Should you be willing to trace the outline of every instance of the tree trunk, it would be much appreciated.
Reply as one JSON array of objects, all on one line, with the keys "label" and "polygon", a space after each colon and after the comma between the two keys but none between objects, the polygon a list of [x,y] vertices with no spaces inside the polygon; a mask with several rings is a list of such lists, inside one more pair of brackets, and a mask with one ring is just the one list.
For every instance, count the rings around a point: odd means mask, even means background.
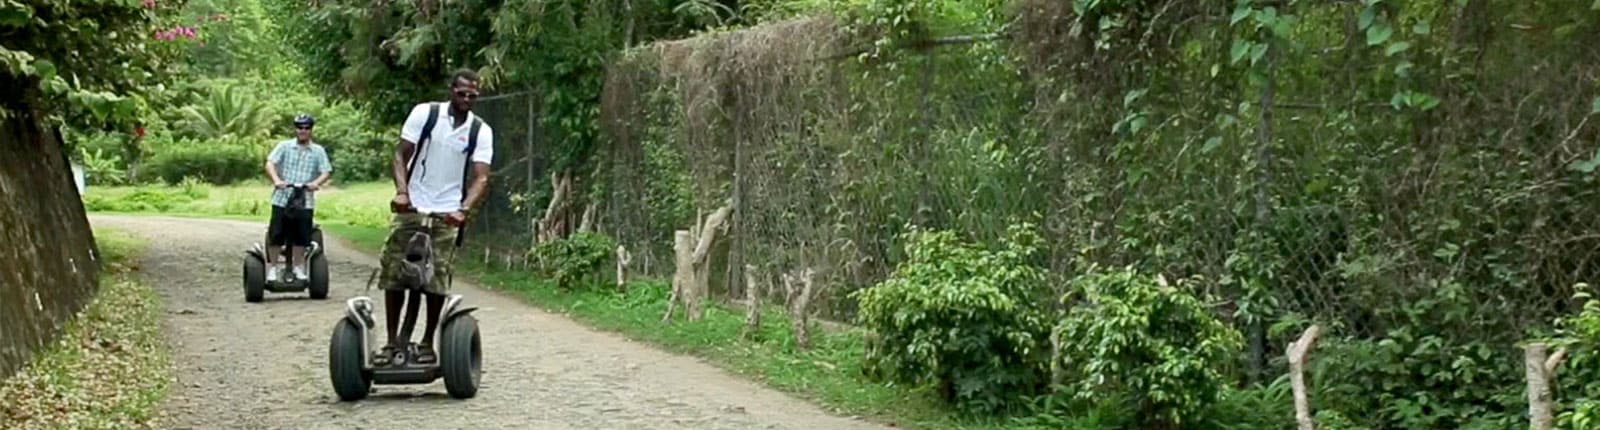
[{"label": "tree trunk", "polygon": [[1304,370],[1310,351],[1314,347],[1321,330],[1320,325],[1313,325],[1303,333],[1299,340],[1289,345],[1286,354],[1290,365],[1291,375],[1291,380],[1298,430],[1315,430],[1304,375]]},{"label": "tree trunk", "polygon": [[811,302],[819,292],[814,287],[815,271],[809,267],[796,273],[783,275],[789,301],[789,309],[797,348],[810,349],[809,319]]},{"label": "tree trunk", "polygon": [[1555,378],[1556,370],[1565,359],[1566,351],[1560,350],[1547,358],[1548,346],[1542,343],[1534,343],[1525,347],[1525,365],[1528,389],[1530,428],[1534,430],[1549,430],[1554,428],[1552,384]]},{"label": "tree trunk", "polygon": [[619,292],[627,292],[627,271],[628,267],[631,263],[632,257],[629,253],[624,245],[619,245],[616,249],[616,285]]},{"label": "tree trunk", "polygon": [[731,212],[731,207],[723,207],[702,220],[698,220],[690,230],[678,230],[675,236],[675,249],[676,271],[674,277],[673,292],[664,321],[670,320],[675,304],[682,302],[689,321],[696,321],[703,317],[703,310],[701,305],[709,290],[709,254],[717,235],[722,231]]},{"label": "tree trunk", "polygon": [[565,237],[564,232],[569,224],[565,218],[565,214],[570,203],[571,183],[571,174],[564,172],[552,172],[551,176],[553,192],[551,200],[546,208],[544,217],[538,223],[539,228],[537,235],[539,244]]},{"label": "tree trunk", "polygon": [[744,328],[741,333],[741,339],[751,340],[759,333],[761,322],[761,301],[765,289],[757,282],[755,266],[745,265],[743,272],[746,282],[746,291],[749,298],[749,307]]},{"label": "tree trunk", "polygon": [[693,271],[692,264],[691,231],[679,230],[675,232],[674,241],[675,260],[677,269],[672,280],[671,291],[667,310],[662,320],[670,321],[677,304],[685,299],[686,291],[691,280],[691,275]]},{"label": "tree trunk", "polygon": [[580,226],[578,231],[583,232],[592,232],[596,231],[595,220],[597,206],[593,203],[590,203],[586,206],[581,218]]}]

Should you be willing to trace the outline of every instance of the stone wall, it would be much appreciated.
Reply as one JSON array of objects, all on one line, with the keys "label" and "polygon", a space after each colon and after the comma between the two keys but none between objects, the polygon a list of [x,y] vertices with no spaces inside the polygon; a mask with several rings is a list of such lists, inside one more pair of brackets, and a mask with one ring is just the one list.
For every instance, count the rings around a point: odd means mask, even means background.
[{"label": "stone wall", "polygon": [[55,339],[65,326],[89,301],[97,288],[99,269],[97,248],[67,160],[57,134],[39,126],[39,122],[25,114],[0,119],[0,379],[5,379],[29,362],[35,352]]}]

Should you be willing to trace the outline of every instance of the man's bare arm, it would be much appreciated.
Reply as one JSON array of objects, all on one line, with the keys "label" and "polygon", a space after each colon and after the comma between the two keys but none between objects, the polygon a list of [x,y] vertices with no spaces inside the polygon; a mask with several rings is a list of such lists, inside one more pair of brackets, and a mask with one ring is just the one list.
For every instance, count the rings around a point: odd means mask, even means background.
[{"label": "man's bare arm", "polygon": [[331,171],[321,173],[316,179],[311,182],[312,185],[319,188],[325,186],[328,181],[331,177]]},{"label": "man's bare arm", "polygon": [[397,194],[408,194],[408,186],[409,176],[407,170],[415,149],[415,144],[402,138],[395,149],[392,165],[392,175]]},{"label": "man's bare arm", "polygon": [[274,185],[283,182],[279,176],[277,172],[278,169],[276,163],[270,160],[265,162],[265,168],[267,175]]},{"label": "man's bare arm", "polygon": [[481,162],[473,162],[474,176],[473,181],[469,188],[466,200],[464,204],[464,208],[469,210],[477,207],[483,197],[488,185],[491,172],[489,164]]}]

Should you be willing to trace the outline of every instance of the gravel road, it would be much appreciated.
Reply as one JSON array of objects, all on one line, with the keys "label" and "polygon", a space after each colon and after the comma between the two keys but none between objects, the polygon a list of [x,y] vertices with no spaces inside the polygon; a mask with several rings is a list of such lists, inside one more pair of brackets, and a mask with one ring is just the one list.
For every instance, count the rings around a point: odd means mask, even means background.
[{"label": "gravel road", "polygon": [[818,407],[732,375],[695,359],[663,352],[610,333],[596,331],[458,279],[454,288],[474,306],[483,335],[484,373],[478,397],[461,401],[446,396],[442,381],[418,386],[376,386],[373,396],[355,403],[338,402],[328,378],[327,351],[332,329],[347,298],[360,295],[377,261],[328,235],[331,292],[327,301],[309,300],[304,293],[268,294],[264,303],[245,303],[240,284],[242,250],[263,237],[264,222],[92,215],[91,224],[124,229],[145,238],[150,246],[141,261],[144,279],[161,294],[168,312],[164,328],[171,346],[176,377],[165,410],[164,428],[181,429],[732,429],[833,429],[882,428],[866,422],[830,415]]}]

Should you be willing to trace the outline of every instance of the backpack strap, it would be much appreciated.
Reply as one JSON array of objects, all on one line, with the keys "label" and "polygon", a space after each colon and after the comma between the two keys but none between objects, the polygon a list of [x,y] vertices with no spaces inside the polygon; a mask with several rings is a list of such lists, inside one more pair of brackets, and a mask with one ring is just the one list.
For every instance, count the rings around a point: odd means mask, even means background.
[{"label": "backpack strap", "polygon": [[[467,147],[465,151],[465,161],[463,169],[461,196],[461,203],[465,203],[472,174],[473,158],[476,148],[482,123],[481,119],[475,117],[470,127]],[[456,236],[454,245],[458,248],[462,246],[466,230],[466,225],[458,226],[458,232]]]},{"label": "backpack strap", "polygon": [[[430,140],[432,132],[437,122],[439,111],[439,103],[428,103],[429,107],[429,112],[425,123],[417,142],[409,164],[407,170],[408,181],[415,180],[415,172],[422,154],[424,144]],[[424,170],[426,169],[425,163],[422,163]]]},{"label": "backpack strap", "polygon": [[473,157],[477,145],[482,122],[480,118],[474,118],[469,131],[468,144],[465,151],[466,159],[463,170],[462,187],[463,185],[462,202],[465,202],[466,196],[466,187],[471,177],[473,161]]}]

